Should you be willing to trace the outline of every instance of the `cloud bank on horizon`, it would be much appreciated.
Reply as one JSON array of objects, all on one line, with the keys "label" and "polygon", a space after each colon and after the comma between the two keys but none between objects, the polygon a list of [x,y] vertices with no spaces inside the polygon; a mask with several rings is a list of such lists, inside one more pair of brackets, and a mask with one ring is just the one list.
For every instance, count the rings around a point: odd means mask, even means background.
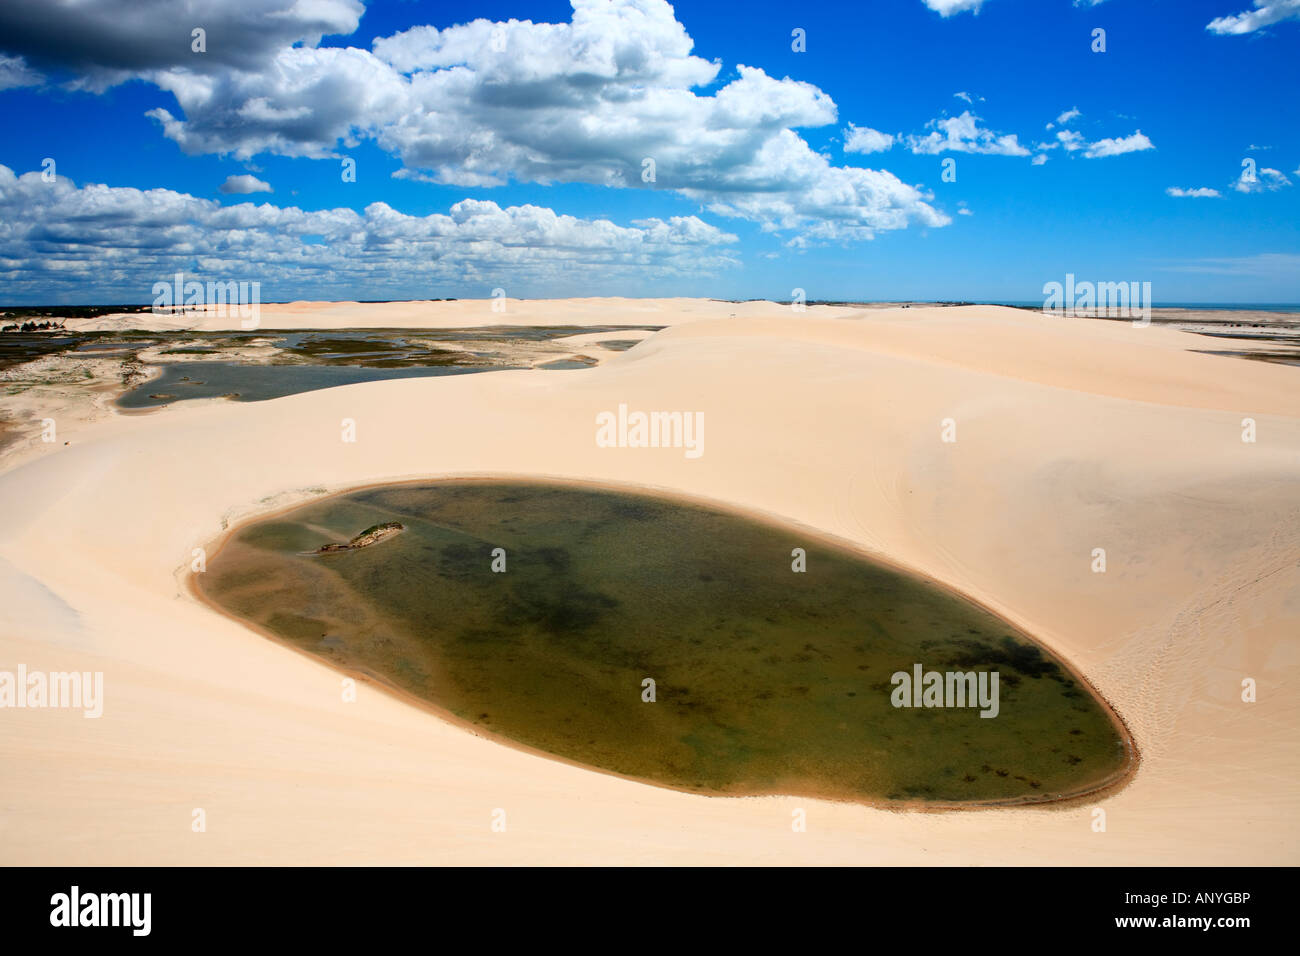
[{"label": "cloud bank on horizon", "polygon": [[[991,157],[1041,168],[1051,156],[1082,161],[1158,152],[1157,142],[1116,110],[1044,109],[1034,128],[1055,133],[1038,143],[979,114],[1007,109],[977,92],[955,93],[968,107],[881,130],[860,101],[846,109],[817,84],[732,56],[706,58],[667,0],[573,0],[569,22],[470,19],[441,26],[414,23],[369,39],[358,33],[366,7],[358,0],[8,0],[0,9],[0,91],[112,104],[116,89],[149,90],[168,98],[142,111],[183,158],[244,165],[210,188],[219,197],[294,194],[263,167],[284,162],[345,164],[361,148],[392,158],[392,181],[462,194],[441,212],[409,216],[383,200],[316,209],[201,198],[192,191],[74,183],[0,166],[1,247],[9,296],[38,296],[42,289],[129,288],[179,261],[200,268],[259,270],[295,289],[317,281],[348,288],[415,287],[438,280],[465,286],[502,269],[541,289],[595,269],[601,277],[715,276],[740,266],[763,236],[794,254],[822,248],[849,249],[885,234],[952,232],[955,215],[971,216],[967,198],[941,196],[933,175],[914,181],[923,157]],[[1224,37],[1251,33],[1300,16],[1300,0],[1254,0],[1254,9],[1211,19],[1206,31]],[[576,215],[551,209],[581,187],[643,196],[611,203],[626,214]],[[967,12],[988,20],[1000,0],[921,0],[939,31]],[[1291,181],[1270,167],[1248,182],[1223,183],[1237,193],[1275,193]],[[1169,187],[1167,197],[1221,196],[1213,186]],[[487,196],[527,189],[528,201],[502,205]]]},{"label": "cloud bank on horizon", "polygon": [[[735,261],[724,249],[737,238],[693,216],[640,220],[625,228],[607,220],[583,220],[534,206],[503,208],[493,202],[466,199],[452,206],[447,215],[410,216],[377,202],[359,212],[346,208],[313,211],[247,203],[228,205],[164,189],[141,190],[92,184],[79,187],[62,177],[48,184],[37,171],[20,175],[0,164],[0,217],[8,224],[0,235],[0,260],[20,273],[27,268],[78,273],[92,261],[95,273],[84,278],[95,289],[148,288],[157,278],[183,270],[218,275],[257,276],[266,284],[307,276],[317,288],[342,291],[376,279],[399,287],[417,280],[489,275],[504,263],[519,277],[545,283],[557,265],[596,268],[610,275],[670,275],[723,267]],[[35,252],[41,262],[23,265]],[[228,192],[247,193],[257,189],[237,188]]]}]

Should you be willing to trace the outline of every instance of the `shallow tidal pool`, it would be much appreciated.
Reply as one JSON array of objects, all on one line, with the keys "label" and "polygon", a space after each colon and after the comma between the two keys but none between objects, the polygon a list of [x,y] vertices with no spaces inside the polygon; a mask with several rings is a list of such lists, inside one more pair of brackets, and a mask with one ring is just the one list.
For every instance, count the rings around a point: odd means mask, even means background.
[{"label": "shallow tidal pool", "polygon": [[[584,765],[681,789],[714,794],[788,794],[868,802],[967,803],[1050,800],[1100,787],[1121,777],[1131,761],[1127,735],[1089,687],[1030,639],[979,606],[939,586],[862,556],[806,532],[664,498],[571,485],[485,481],[448,481],[373,487],[313,502],[236,530],[195,581],[201,593],[218,607],[344,669],[371,674],[493,735]],[[920,706],[893,675],[913,675],[918,664],[925,671],[998,675],[996,717],[981,717],[981,706]],[[392,521],[404,529],[368,547],[312,553]],[[795,573],[795,549],[803,549],[807,570]]]}]

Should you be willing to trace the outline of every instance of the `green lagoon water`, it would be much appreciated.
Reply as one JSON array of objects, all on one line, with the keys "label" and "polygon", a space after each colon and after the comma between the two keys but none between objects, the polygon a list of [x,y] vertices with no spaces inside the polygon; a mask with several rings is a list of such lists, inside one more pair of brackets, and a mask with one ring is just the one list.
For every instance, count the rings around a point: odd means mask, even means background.
[{"label": "green lagoon water", "polygon": [[[199,578],[200,588],[213,603],[334,664],[374,674],[494,734],[582,764],[683,789],[716,794],[791,794],[873,802],[1046,800],[1110,782],[1127,767],[1128,751],[1120,730],[1090,690],[1033,642],[984,609],[941,588],[790,529],[655,497],[561,485],[485,481],[391,485],[324,499],[237,530]],[[891,675],[920,663],[928,670],[998,672],[1001,710],[992,720],[969,708],[897,708],[891,702]],[[371,547],[321,556],[309,552],[390,520],[406,530]],[[794,548],[807,551],[807,572],[792,572]],[[505,549],[505,572],[491,570],[496,548]],[[655,701],[643,700],[646,678],[654,680]]]},{"label": "green lagoon water", "polygon": [[[151,409],[190,399],[223,398],[244,402],[263,401],[314,390],[388,379],[438,376],[527,367],[510,362],[500,350],[547,343],[582,332],[607,332],[640,327],[612,326],[583,327],[573,326],[527,327],[494,326],[485,328],[418,330],[263,331],[177,334],[177,342],[162,352],[164,356],[207,356],[202,360],[151,362],[161,368],[160,376],[130,388],[119,397],[118,406],[128,409]],[[113,349],[129,354],[164,341],[161,335],[100,335],[57,340],[51,351],[71,345],[82,355]],[[227,357],[232,351],[260,345],[275,351],[271,361]],[[594,361],[555,360],[538,366],[547,369],[579,369],[594,365]],[[35,346],[21,346],[13,351],[26,356]],[[0,368],[4,368],[5,350],[0,346]],[[0,339],[2,347],[15,333]]]},{"label": "green lagoon water", "polygon": [[260,365],[247,363],[195,361],[165,365],[159,378],[134,387],[118,398],[118,406],[129,409],[153,408],[188,399],[227,397],[236,401],[262,401],[315,390],[373,381],[471,373],[479,370],[471,367],[438,366],[416,367],[369,367],[349,365]]}]

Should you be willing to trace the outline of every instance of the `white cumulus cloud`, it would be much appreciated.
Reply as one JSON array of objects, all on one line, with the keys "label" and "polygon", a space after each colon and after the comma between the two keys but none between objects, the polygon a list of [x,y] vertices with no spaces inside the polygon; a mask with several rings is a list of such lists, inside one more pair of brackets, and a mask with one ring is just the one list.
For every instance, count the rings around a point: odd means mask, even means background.
[{"label": "white cumulus cloud", "polygon": [[886,151],[892,148],[895,138],[892,134],[888,134],[866,127],[857,127],[850,123],[848,127],[844,132],[844,144],[843,148],[845,152],[870,153]]},{"label": "white cumulus cloud", "polygon": [[1070,152],[1084,148],[1086,144],[1082,136],[1079,132],[1071,130],[1059,130],[1056,135],[1056,139],[1061,147],[1068,152]]},{"label": "white cumulus cloud", "polygon": [[249,174],[231,175],[220,185],[219,191],[224,194],[249,194],[259,192],[273,192],[272,187],[267,183]]},{"label": "white cumulus cloud", "polygon": [[1078,109],[1077,107],[1061,112],[1054,121],[1047,123],[1045,129],[1050,130],[1054,128],[1058,125],[1066,125],[1083,114]]},{"label": "white cumulus cloud", "polygon": [[961,12],[971,12],[978,13],[983,4],[984,0],[923,0],[925,6],[946,18]]},{"label": "white cumulus cloud", "polygon": [[1247,167],[1242,170],[1241,176],[1233,183],[1233,190],[1244,193],[1272,192],[1291,185],[1289,178],[1282,172],[1273,168],[1261,167],[1256,170],[1252,167]]},{"label": "white cumulus cloud", "polygon": [[1207,25],[1206,29],[1219,35],[1235,35],[1248,34],[1281,21],[1300,18],[1300,0],[1253,0],[1254,9],[1231,15],[1216,18]]},{"label": "white cumulus cloud", "polygon": [[932,131],[924,135],[912,135],[907,138],[908,147],[915,154],[935,154],[948,151],[997,155],[1022,156],[1029,155],[1029,150],[1020,145],[1016,135],[998,133],[979,126],[980,118],[969,111],[964,111],[960,116],[935,119],[928,122],[925,127]]},{"label": "white cumulus cloud", "polygon": [[1155,148],[1153,143],[1139,130],[1127,137],[1101,139],[1088,145],[1084,155],[1088,158],[1106,157],[1147,150]]},{"label": "white cumulus cloud", "polygon": [[[478,20],[448,27],[419,26],[374,41],[371,49],[315,45],[316,33],[350,28],[354,0],[249,0],[251,9],[282,8],[283,22],[238,57],[228,51],[221,70],[200,55],[133,56],[90,49],[64,63],[86,61],[97,75],[134,66],[134,75],[172,93],[179,107],[155,108],[148,113],[185,153],[228,155],[244,161],[263,153],[333,160],[367,140],[401,159],[400,177],[466,187],[581,182],[611,187],[668,190],[724,215],[744,217],[767,229],[811,228],[837,238],[862,239],[913,224],[940,227],[951,220],[931,206],[928,195],[883,170],[834,165],[813,151],[795,130],[837,122],[837,108],[830,96],[811,84],[742,64],[724,73],[722,63],[694,55],[694,43],[666,0],[572,0],[572,20],[562,23]],[[210,28],[207,49],[225,48]],[[643,179],[647,159],[654,161],[654,180]],[[212,8],[217,0],[188,0]],[[110,8],[127,0],[100,0]]]}]

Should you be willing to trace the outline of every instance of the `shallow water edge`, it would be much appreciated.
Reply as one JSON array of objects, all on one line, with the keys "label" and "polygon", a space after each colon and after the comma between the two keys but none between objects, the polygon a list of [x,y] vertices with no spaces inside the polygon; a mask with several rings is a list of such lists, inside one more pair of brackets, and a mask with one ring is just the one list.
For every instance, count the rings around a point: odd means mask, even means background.
[{"label": "shallow water edge", "polygon": [[[1107,716],[1126,756],[1119,771],[1097,784],[1070,791],[1058,791],[1048,797],[1033,796],[991,800],[894,799],[873,800],[857,795],[846,799],[842,793],[820,793],[802,784],[795,792],[802,797],[834,800],[881,808],[930,811],[1015,806],[1060,806],[1118,791],[1132,779],[1140,762],[1137,746],[1120,716],[1090,682],[1064,659],[1002,613],[997,612],[956,589],[842,539],[781,516],[687,494],[672,489],[574,479],[566,476],[525,476],[495,474],[413,478],[351,486],[313,497],[304,497],[269,512],[248,516],[222,534],[208,551],[209,561],[214,561],[229,542],[252,525],[268,521],[286,513],[371,490],[390,490],[413,486],[533,486],[541,490],[558,488],[644,497],[662,503],[727,515],[780,534],[798,535],[800,541],[879,568],[957,600],[990,617],[1062,669]],[[437,703],[404,688],[366,667],[344,667],[219,606],[203,591],[197,574],[187,573],[189,589],[204,604],[250,628],[339,672],[376,684],[401,699],[473,733],[526,752],[586,769],[684,792],[724,796],[788,795],[784,789],[729,790],[718,792],[613,770],[536,747],[463,718]]]}]

